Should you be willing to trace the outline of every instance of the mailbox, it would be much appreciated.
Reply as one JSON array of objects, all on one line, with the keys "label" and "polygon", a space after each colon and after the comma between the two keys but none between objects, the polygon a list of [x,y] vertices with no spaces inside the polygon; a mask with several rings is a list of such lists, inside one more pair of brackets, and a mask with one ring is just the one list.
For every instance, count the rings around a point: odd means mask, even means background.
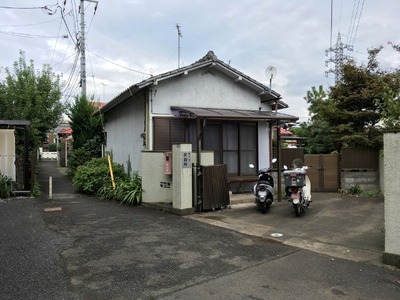
[{"label": "mailbox", "polygon": [[164,152],[164,174],[167,175],[172,175],[172,152]]}]

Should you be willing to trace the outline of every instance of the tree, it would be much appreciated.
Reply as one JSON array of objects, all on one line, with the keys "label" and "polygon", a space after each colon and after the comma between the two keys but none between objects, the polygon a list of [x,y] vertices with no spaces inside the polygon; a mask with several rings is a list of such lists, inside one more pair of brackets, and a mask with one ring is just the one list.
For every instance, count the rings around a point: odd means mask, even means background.
[{"label": "tree", "polygon": [[299,129],[295,129],[294,131],[297,135],[308,138],[305,144],[307,153],[329,153],[337,149],[331,135],[332,128],[325,118],[325,114],[328,114],[332,104],[327,93],[321,85],[317,88],[313,87],[310,92],[309,90],[304,98],[309,105],[310,122],[301,124]]},{"label": "tree", "polygon": [[68,115],[70,119],[70,123],[73,133],[73,149],[85,148],[88,151],[95,157],[99,157],[101,153],[101,145],[104,141],[103,134],[103,129],[101,117],[100,115],[94,115],[97,109],[95,103],[91,100],[90,102],[85,96],[75,97],[75,102],[69,109]]},{"label": "tree", "polygon": [[[311,120],[307,127],[307,132],[309,140],[309,152],[314,153],[324,153],[335,150],[339,150],[343,147],[357,147],[378,148],[382,146],[383,139],[382,130],[386,128],[400,128],[400,105],[399,101],[400,81],[400,70],[390,71],[384,71],[380,69],[377,57],[383,47],[368,50],[369,56],[368,63],[358,66],[354,61],[350,61],[342,66],[340,80],[325,93],[321,85],[318,90],[313,87],[311,91],[307,92],[305,99],[310,105],[309,109]],[[400,52],[400,48],[393,48]]]},{"label": "tree", "polygon": [[33,59],[27,64],[24,52],[20,50],[20,56],[19,60],[14,62],[13,69],[5,68],[6,79],[0,86],[0,119],[21,120],[27,120],[31,122],[30,129],[31,139],[34,148],[38,147],[46,138],[46,134],[51,130],[55,128],[64,110],[64,106],[61,102],[61,89],[59,77],[54,75],[50,66],[44,65],[41,71],[35,71]]},{"label": "tree", "polygon": [[[381,110],[382,121],[386,129],[393,130],[400,130],[400,70],[399,68],[391,74],[386,74],[388,80],[383,80],[381,83],[383,91],[383,98],[377,103]],[[400,45],[392,45],[392,48],[396,51],[400,53]]]}]

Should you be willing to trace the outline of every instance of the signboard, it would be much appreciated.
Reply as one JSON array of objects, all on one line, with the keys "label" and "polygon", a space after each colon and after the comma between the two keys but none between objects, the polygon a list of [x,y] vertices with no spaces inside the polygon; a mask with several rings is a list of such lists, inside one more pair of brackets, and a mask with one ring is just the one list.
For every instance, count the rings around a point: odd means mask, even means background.
[{"label": "signboard", "polygon": [[191,158],[191,152],[182,152],[182,167],[185,168],[190,168],[192,167]]}]

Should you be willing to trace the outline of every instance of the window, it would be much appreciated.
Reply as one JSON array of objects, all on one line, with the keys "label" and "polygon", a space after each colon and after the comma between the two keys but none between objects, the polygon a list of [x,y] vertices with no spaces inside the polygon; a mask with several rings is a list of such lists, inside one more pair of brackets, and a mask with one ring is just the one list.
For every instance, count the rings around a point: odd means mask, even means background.
[{"label": "window", "polygon": [[203,150],[214,150],[214,160],[215,164],[227,164],[228,175],[253,175],[255,171],[249,168],[250,163],[257,165],[257,149],[258,145],[257,134],[257,123],[238,123],[217,123],[207,124],[203,136]]}]

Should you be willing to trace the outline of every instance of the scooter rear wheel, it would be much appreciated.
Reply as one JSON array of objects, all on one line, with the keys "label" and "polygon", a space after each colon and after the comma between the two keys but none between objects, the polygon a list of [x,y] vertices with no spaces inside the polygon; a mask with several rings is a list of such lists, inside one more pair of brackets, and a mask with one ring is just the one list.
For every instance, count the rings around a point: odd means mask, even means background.
[{"label": "scooter rear wheel", "polygon": [[264,215],[267,211],[268,209],[266,202],[262,202],[261,205],[261,211]]},{"label": "scooter rear wheel", "polygon": [[299,203],[297,204],[293,204],[293,208],[296,215],[298,217],[305,213],[305,208]]}]

